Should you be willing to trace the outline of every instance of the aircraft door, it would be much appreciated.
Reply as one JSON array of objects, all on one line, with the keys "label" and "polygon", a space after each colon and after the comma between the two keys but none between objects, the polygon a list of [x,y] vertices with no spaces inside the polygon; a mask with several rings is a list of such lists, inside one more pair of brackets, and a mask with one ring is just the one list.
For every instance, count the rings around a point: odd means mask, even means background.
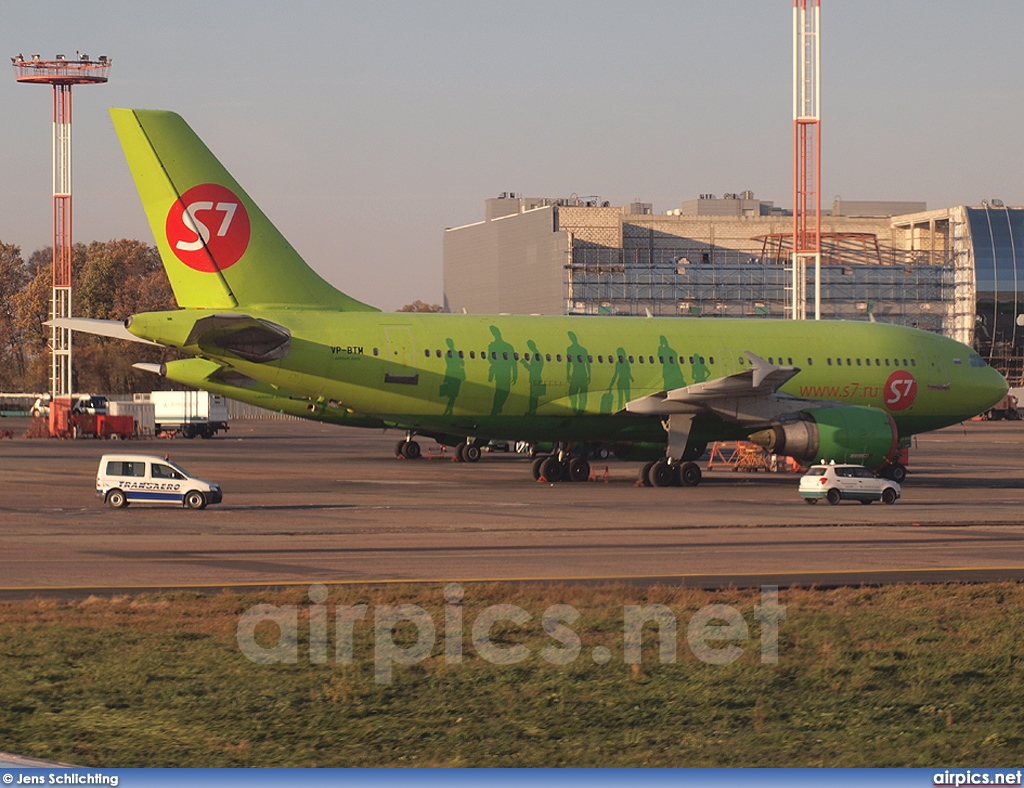
[{"label": "aircraft door", "polygon": [[918,341],[922,352],[922,361],[926,367],[923,373],[929,390],[946,391],[950,389],[950,380],[948,364],[942,353],[941,344],[927,339]]},{"label": "aircraft door", "polygon": [[736,365],[736,358],[732,349],[719,349],[718,359],[720,366],[721,372],[723,376],[729,376],[737,372]]},{"label": "aircraft door", "polygon": [[387,345],[388,362],[384,383],[414,385],[418,384],[418,374],[416,370],[415,347],[411,329],[406,326],[385,326]]}]

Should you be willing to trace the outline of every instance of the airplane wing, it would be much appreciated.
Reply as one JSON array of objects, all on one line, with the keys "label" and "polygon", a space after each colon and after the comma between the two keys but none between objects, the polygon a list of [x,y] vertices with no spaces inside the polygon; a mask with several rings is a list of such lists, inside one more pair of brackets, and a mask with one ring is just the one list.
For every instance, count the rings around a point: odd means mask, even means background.
[{"label": "airplane wing", "polygon": [[[185,345],[196,345],[202,350],[213,355],[219,355],[224,351],[257,363],[264,363],[284,358],[290,351],[291,334],[289,330],[270,321],[245,315],[231,314],[215,314],[196,320]],[[138,337],[131,333],[122,321],[70,317],[52,319],[44,324],[100,336],[161,347],[164,345]]]},{"label": "airplane wing", "polygon": [[57,318],[46,321],[45,325],[77,331],[94,335],[161,347],[158,343],[141,338],[131,334],[122,321],[67,317],[69,318]]},{"label": "airplane wing", "polygon": [[800,368],[791,366],[777,366],[749,351],[743,351],[750,363],[750,368],[740,373],[721,378],[647,396],[628,402],[625,407],[626,412],[642,415],[659,416],[665,419],[672,456],[681,456],[686,445],[693,418],[702,415],[714,416],[728,422],[752,429],[768,427],[771,422],[811,407],[832,407],[840,404],[828,401],[813,401],[779,393],[780,387],[800,372]]}]

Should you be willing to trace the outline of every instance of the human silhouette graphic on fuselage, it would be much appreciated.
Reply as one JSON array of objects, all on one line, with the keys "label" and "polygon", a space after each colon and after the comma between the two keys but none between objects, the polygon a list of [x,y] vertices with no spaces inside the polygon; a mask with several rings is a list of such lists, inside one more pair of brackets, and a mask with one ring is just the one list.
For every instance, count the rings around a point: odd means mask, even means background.
[{"label": "human silhouette graphic on fuselage", "polygon": [[567,349],[567,364],[566,371],[569,388],[568,392],[571,406],[576,414],[581,414],[586,408],[587,394],[591,378],[591,366],[586,349],[580,345],[574,332],[569,331],[568,336],[572,344]]},{"label": "human silhouette graphic on fuselage", "polygon": [[529,403],[526,415],[535,415],[541,398],[546,391],[546,387],[543,381],[543,374],[544,360],[533,340],[528,340],[527,344],[530,351],[527,358],[523,358],[521,362],[528,371],[530,387]]},{"label": "human silhouette graphic on fuselage", "polygon": [[509,395],[511,387],[518,381],[518,364],[514,357],[514,347],[504,340],[498,328],[492,325],[490,329],[495,340],[488,346],[488,355],[490,362],[488,377],[488,381],[494,383],[495,389],[491,415],[496,416],[500,413]]},{"label": "human silhouette graphic on fuselage", "polygon": [[439,389],[439,395],[448,399],[443,415],[451,415],[463,381],[466,379],[465,362],[456,350],[453,339],[449,338],[445,340],[448,348],[446,356],[446,364],[445,377]]}]

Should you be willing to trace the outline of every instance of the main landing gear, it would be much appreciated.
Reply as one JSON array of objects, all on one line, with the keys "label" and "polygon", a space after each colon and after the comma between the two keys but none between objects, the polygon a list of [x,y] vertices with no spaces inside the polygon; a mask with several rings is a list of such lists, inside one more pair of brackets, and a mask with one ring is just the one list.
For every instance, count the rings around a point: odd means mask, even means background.
[{"label": "main landing gear", "polygon": [[694,487],[700,484],[703,476],[699,466],[694,462],[686,462],[681,464],[672,461],[667,457],[654,462],[649,462],[642,466],[639,475],[639,482],[641,486],[654,487],[668,487],[675,486]]},{"label": "main landing gear", "polygon": [[534,480],[539,481],[557,482],[566,481],[589,481],[591,470],[588,460],[583,457],[569,457],[564,449],[559,449],[555,454],[538,456],[533,461],[531,469]]},{"label": "main landing gear", "polygon": [[668,416],[662,424],[667,434],[666,456],[656,461],[645,464],[640,471],[639,486],[662,487],[680,486],[695,487],[701,483],[702,473],[698,465],[691,461],[683,461],[687,456],[692,457],[699,456],[703,449],[696,453],[687,453],[688,444],[693,418],[690,414],[681,413]]},{"label": "main landing gear", "polygon": [[878,475],[896,482],[898,484],[902,484],[905,480],[907,475],[907,471],[906,467],[899,463],[895,463],[884,468],[878,471]]}]

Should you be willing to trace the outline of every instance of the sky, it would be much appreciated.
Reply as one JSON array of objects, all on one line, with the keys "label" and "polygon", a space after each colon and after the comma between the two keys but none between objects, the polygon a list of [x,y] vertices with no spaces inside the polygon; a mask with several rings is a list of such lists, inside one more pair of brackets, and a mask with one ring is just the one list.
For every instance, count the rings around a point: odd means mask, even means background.
[{"label": "sky", "polygon": [[[751,191],[788,209],[792,204],[792,5],[789,0],[475,1],[276,2],[91,0],[87,2],[6,3],[0,15],[0,51],[8,56],[106,55],[114,59],[109,84],[73,88],[74,241],[128,237],[154,243],[105,108],[112,106],[172,110],[181,114],[312,267],[347,294],[390,310],[415,300],[441,303],[443,230],[483,220],[483,200],[508,191],[534,196],[596,195],[616,205],[642,199],[661,214],[700,194]],[[822,202],[828,208],[833,200],[923,200],[932,209],[996,198],[1024,205],[1024,174],[1018,148],[1024,133],[1020,47],[1024,5],[1016,0],[965,3],[960,0],[822,0]],[[18,84],[12,68],[0,83],[0,241],[20,245],[25,256],[51,243],[51,88]]]}]

